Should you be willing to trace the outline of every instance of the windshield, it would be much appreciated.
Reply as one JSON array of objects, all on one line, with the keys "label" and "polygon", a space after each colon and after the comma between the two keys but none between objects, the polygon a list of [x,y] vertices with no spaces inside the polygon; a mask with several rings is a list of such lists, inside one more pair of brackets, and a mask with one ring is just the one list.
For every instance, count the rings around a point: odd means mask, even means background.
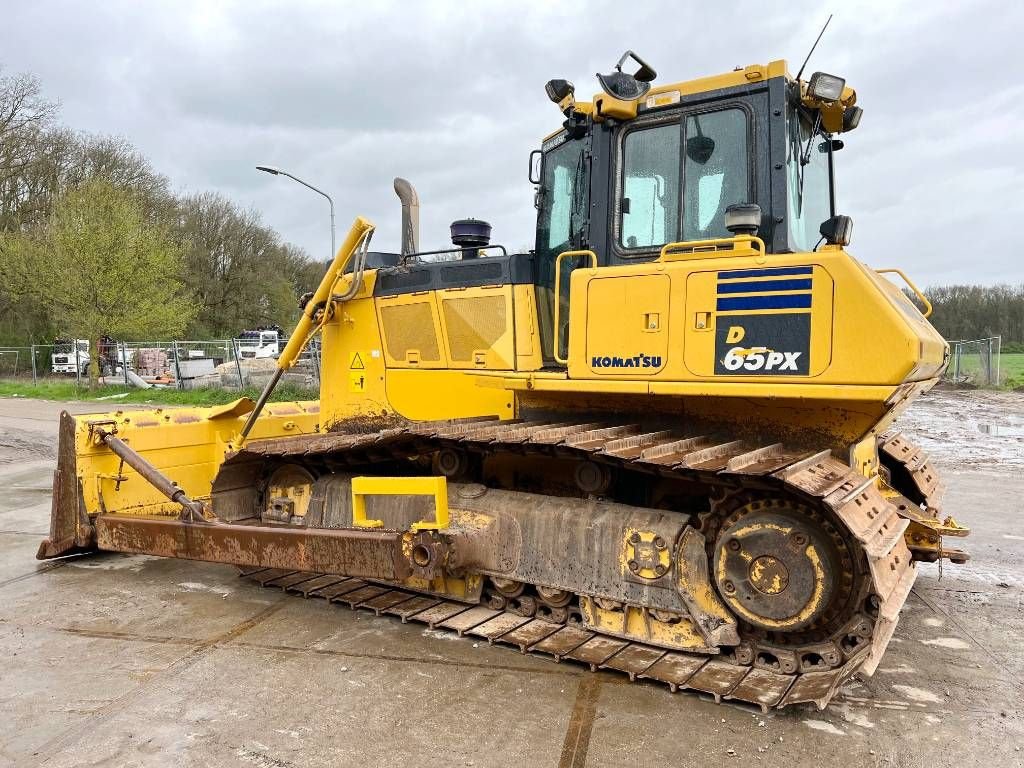
[{"label": "windshield", "polygon": [[788,123],[787,178],[790,243],[794,251],[811,251],[820,239],[819,226],[832,215],[831,182],[829,169],[830,141],[813,123],[813,118],[805,110],[795,109],[790,112]]},{"label": "windshield", "polygon": [[[536,254],[536,269],[537,300],[543,353],[546,359],[551,359],[553,343],[553,321],[555,260],[560,253],[581,248],[589,188],[583,139],[563,141],[560,145],[555,138],[553,148],[545,150],[541,186],[539,191]],[[579,262],[570,258],[563,262],[560,283],[560,323],[567,328],[568,314],[568,274]],[[568,339],[562,339],[563,349]]]}]

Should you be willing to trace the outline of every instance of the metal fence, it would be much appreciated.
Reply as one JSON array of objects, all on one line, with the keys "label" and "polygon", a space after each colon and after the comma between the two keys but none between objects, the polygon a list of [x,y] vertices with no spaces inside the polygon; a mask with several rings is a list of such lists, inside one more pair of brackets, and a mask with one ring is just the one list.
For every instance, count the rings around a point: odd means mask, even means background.
[{"label": "metal fence", "polygon": [[958,386],[998,386],[1001,380],[1000,369],[1001,336],[995,336],[982,339],[949,341],[951,357],[944,379]]},{"label": "metal fence", "polygon": [[[272,350],[252,348],[242,339],[190,340],[115,342],[100,345],[97,366],[100,384],[126,389],[149,386],[181,389],[210,388],[232,389],[261,388],[275,372],[277,355]],[[91,356],[87,344],[73,342],[0,347],[0,378],[25,382],[73,381],[81,385],[88,381]],[[298,362],[285,376],[284,380],[304,387],[318,388],[320,372],[320,344],[315,338],[305,349]]]}]

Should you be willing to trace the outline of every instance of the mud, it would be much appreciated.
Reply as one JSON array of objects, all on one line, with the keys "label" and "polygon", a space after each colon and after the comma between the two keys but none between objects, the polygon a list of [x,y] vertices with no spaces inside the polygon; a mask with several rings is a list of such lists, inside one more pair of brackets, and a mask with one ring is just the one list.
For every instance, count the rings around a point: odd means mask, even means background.
[{"label": "mud", "polygon": [[926,449],[935,460],[959,471],[969,469],[985,472],[1000,473],[1024,468],[1024,392],[941,389],[935,389],[917,401],[897,421],[896,428],[906,432]]}]

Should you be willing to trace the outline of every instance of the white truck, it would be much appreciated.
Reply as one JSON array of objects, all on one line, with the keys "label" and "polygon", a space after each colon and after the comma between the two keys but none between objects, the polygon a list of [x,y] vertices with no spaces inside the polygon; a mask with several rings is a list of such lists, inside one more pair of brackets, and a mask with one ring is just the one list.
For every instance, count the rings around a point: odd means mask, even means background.
[{"label": "white truck", "polygon": [[282,329],[278,326],[268,326],[250,330],[243,330],[238,336],[235,341],[238,356],[242,359],[267,358],[277,358],[281,350],[281,345],[284,340]]},{"label": "white truck", "polygon": [[90,359],[88,340],[80,339],[73,340],[57,339],[54,343],[53,351],[51,355],[51,372],[57,374],[68,374],[75,375],[80,372],[87,372]]},{"label": "white truck", "polygon": [[[91,358],[88,339],[55,339],[51,358],[51,371],[56,374],[87,375]],[[100,376],[106,376],[122,373],[125,367],[131,368],[129,352],[119,343],[107,337],[100,339]]]}]

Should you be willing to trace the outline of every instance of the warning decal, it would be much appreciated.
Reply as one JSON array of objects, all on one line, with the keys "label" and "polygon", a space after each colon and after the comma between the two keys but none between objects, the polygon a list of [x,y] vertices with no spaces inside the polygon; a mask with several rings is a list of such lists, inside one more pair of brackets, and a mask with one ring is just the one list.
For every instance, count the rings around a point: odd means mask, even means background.
[{"label": "warning decal", "polygon": [[352,357],[350,364],[350,370],[361,370],[366,369],[359,353],[355,352]]}]

